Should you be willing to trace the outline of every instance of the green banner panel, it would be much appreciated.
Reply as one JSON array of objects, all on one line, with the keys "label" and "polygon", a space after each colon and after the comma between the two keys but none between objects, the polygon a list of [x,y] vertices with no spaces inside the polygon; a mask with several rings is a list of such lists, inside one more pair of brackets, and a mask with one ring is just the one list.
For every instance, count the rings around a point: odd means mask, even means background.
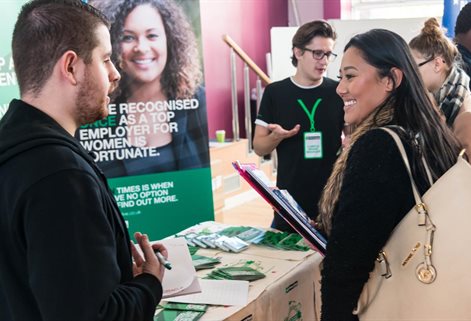
[{"label": "green banner panel", "polygon": [[16,22],[17,15],[22,5],[27,1],[15,0],[2,0],[0,3],[0,12],[2,12],[2,17],[0,23],[1,28],[0,29],[0,118],[2,118],[5,113],[12,98],[19,97],[19,92],[17,84],[16,75],[14,71],[14,65],[11,53],[11,41],[15,20]]},{"label": "green banner panel", "polygon": [[185,228],[200,222],[214,219],[211,187],[210,168],[192,170],[116,178],[108,180],[123,215],[131,235],[137,231],[148,234],[151,239],[159,239],[174,234]]}]

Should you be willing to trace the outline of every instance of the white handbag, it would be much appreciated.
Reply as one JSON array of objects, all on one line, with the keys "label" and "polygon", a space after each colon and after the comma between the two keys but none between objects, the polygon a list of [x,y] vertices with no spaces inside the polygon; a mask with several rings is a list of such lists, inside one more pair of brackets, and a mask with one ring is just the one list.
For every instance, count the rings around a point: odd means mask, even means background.
[{"label": "white handbag", "polygon": [[461,320],[471,320],[471,166],[463,157],[461,152],[456,164],[434,183],[428,191],[421,198],[413,179],[408,159],[401,141],[395,132],[386,128],[382,128],[392,136],[397,144],[409,174],[416,204],[401,221],[394,230],[379,256],[374,269],[362,292],[356,311],[361,321],[400,320],[438,320],[442,321]]}]

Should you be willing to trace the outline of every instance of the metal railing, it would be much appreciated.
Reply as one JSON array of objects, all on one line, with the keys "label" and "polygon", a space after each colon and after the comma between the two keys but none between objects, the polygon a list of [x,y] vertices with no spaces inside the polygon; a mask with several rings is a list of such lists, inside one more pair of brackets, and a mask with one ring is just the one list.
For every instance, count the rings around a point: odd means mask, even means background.
[{"label": "metal railing", "polygon": [[244,81],[244,100],[245,122],[245,128],[248,141],[248,146],[249,152],[253,152],[252,134],[253,130],[252,125],[251,109],[250,102],[251,98],[250,81],[250,71],[252,70],[256,75],[256,94],[257,112],[261,101],[262,89],[262,80],[266,85],[272,82],[271,80],[239,46],[230,36],[224,34],[223,39],[230,48],[231,82],[232,112],[232,122],[233,136],[236,141],[240,140],[238,108],[238,103],[236,59],[236,54],[243,61],[244,65],[243,77]]}]

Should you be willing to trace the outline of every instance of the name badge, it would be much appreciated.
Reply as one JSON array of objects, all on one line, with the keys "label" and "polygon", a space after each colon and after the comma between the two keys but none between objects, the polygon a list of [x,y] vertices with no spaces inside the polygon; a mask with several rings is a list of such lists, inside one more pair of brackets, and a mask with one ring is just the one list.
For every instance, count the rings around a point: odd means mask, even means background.
[{"label": "name badge", "polygon": [[322,133],[320,132],[305,132],[304,135],[304,157],[307,159],[319,159],[323,157],[322,140]]}]

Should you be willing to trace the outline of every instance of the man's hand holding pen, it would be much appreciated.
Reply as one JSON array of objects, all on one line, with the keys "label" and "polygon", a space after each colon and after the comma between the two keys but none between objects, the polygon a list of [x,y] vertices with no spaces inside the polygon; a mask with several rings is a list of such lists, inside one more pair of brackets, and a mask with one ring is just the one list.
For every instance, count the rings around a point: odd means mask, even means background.
[{"label": "man's hand holding pen", "polygon": [[[134,236],[139,246],[142,251],[143,255],[141,255],[137,249],[134,243],[131,244],[132,254],[134,260],[133,269],[134,276],[144,273],[152,274],[156,277],[162,282],[164,274],[165,268],[164,264],[169,262],[165,260],[168,256],[168,253],[166,249],[162,244],[158,243],[150,244],[149,240],[147,235],[136,232]],[[158,258],[157,252],[163,258]]]},{"label": "man's hand holding pen", "polygon": [[154,251],[159,261],[167,270],[171,270],[172,269],[172,265],[171,264],[167,259],[167,258],[162,255],[159,250],[155,249],[154,250]]}]

